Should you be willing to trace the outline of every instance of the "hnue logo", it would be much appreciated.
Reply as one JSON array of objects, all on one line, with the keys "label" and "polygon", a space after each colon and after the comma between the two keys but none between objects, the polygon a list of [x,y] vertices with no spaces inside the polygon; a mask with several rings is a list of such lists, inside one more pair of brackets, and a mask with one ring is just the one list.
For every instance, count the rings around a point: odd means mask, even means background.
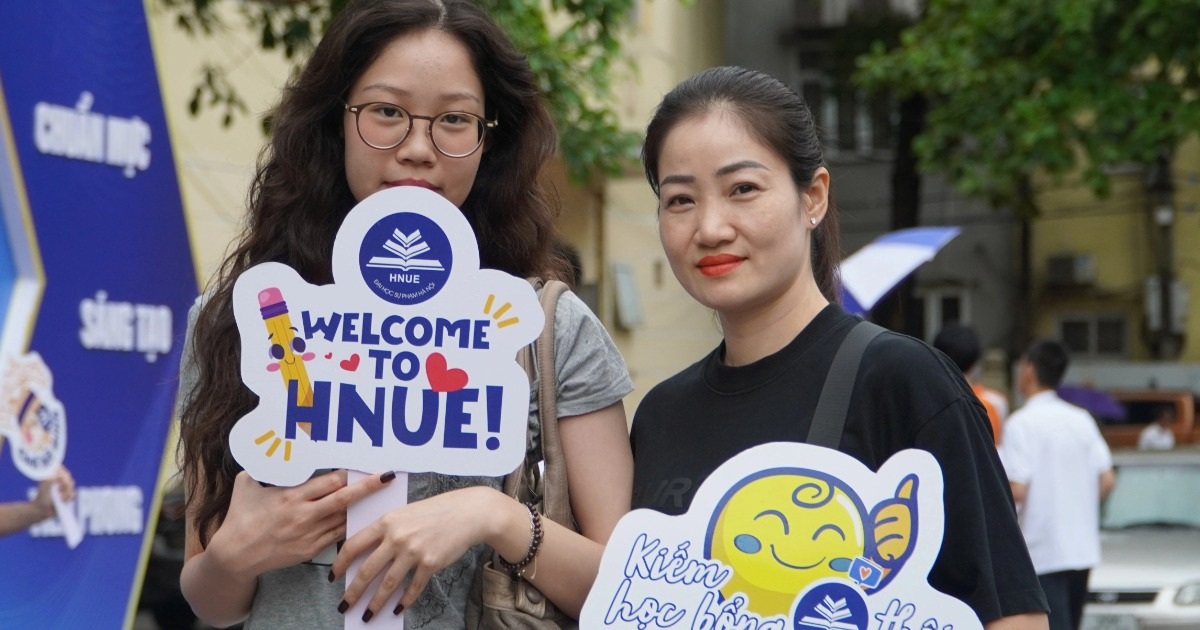
[{"label": "hnue logo", "polygon": [[438,293],[448,280],[452,265],[452,252],[447,236],[437,224],[425,216],[413,213],[401,212],[384,217],[368,230],[360,250],[359,261],[364,280],[374,293],[389,302],[402,305],[412,305],[424,302]]}]

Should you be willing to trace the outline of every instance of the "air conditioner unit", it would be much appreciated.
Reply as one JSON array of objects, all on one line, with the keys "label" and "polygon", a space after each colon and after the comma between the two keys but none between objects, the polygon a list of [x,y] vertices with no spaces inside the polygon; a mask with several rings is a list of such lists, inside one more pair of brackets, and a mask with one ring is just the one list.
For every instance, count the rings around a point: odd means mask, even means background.
[{"label": "air conditioner unit", "polygon": [[1090,286],[1095,282],[1095,267],[1094,258],[1091,254],[1063,253],[1048,256],[1046,260],[1046,285],[1056,287],[1073,287]]}]

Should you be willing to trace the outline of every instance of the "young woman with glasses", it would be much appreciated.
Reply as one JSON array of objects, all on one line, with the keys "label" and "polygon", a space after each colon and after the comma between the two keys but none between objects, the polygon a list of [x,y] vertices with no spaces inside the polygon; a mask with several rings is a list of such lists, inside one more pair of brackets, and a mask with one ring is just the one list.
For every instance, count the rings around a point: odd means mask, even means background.
[{"label": "young woman with glasses", "polygon": [[[346,213],[357,201],[391,186],[414,185],[436,191],[461,209],[476,232],[483,265],[520,276],[559,275],[565,267],[551,246],[556,212],[537,178],[556,148],[555,132],[526,61],[482,11],[470,0],[356,0],[340,12],[302,71],[286,88],[274,116],[272,136],[251,187],[247,227],[206,293],[192,310],[181,380],[183,468],[188,492],[188,536],[182,590],[201,619],[221,627],[245,620],[247,628],[342,628],[342,612],[364,598],[369,602],[364,621],[380,613],[389,596],[403,589],[400,605],[410,627],[462,630],[468,590],[487,545],[511,563],[518,563],[531,551],[531,513],[498,490],[502,479],[421,473],[409,475],[409,501],[342,543],[335,562],[314,558],[345,536],[345,507],[390,481],[388,473],[347,485],[344,471],[323,474],[293,488],[264,487],[240,471],[227,446],[230,428],[257,403],[239,377],[239,340],[231,305],[232,288],[240,273],[261,262],[287,263],[311,284],[330,283],[333,239]],[[560,434],[579,534],[542,518],[536,568],[523,575],[567,614],[577,615],[594,578],[605,541],[630,504],[632,465],[622,400],[633,385],[607,333],[577,297],[568,293],[559,301],[555,328]],[[368,560],[356,579],[347,585],[344,572],[356,557]],[[372,576],[386,576],[378,589],[367,588]]]},{"label": "young woman with glasses", "polygon": [[[667,259],[680,284],[695,300],[717,312],[725,340],[707,357],[653,388],[639,405],[631,431],[635,455],[634,508],[650,508],[672,515],[686,512],[697,489],[718,466],[748,448],[771,442],[805,442],[834,353],[858,320],[839,308],[839,229],[830,194],[831,183],[812,116],[800,96],[771,76],[742,68],[726,67],[704,70],[675,87],[662,101],[649,125],[642,154],[647,178],[658,199],[659,234]],[[988,628],[1046,628],[1046,605],[1024,543],[984,412],[955,365],[923,342],[885,331],[866,346],[838,448],[874,471],[899,450],[914,448],[931,452],[943,468],[946,522],[942,550],[928,578],[932,586],[969,604]]]}]

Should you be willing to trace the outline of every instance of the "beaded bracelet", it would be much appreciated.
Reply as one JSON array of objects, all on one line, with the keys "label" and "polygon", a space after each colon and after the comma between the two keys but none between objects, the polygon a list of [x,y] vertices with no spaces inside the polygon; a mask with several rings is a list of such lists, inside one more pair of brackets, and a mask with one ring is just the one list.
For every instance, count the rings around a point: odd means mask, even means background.
[{"label": "beaded bracelet", "polygon": [[509,572],[514,580],[521,578],[526,568],[534,561],[543,537],[543,532],[540,514],[532,503],[527,502],[523,505],[529,510],[531,526],[531,537],[528,551],[522,559],[515,563],[509,563],[497,554],[500,567]]}]

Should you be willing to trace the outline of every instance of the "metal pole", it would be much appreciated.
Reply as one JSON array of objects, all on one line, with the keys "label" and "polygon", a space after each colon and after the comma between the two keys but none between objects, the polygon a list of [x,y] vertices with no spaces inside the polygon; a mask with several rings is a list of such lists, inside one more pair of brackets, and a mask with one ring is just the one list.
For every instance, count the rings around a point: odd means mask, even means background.
[{"label": "metal pole", "polygon": [[1149,185],[1153,206],[1153,220],[1158,229],[1157,272],[1159,279],[1159,293],[1160,325],[1155,335],[1155,353],[1160,360],[1172,360],[1177,358],[1181,349],[1180,336],[1172,328],[1173,297],[1172,290],[1174,279],[1173,230],[1175,214],[1174,209],[1174,187],[1171,177],[1171,149],[1164,148],[1160,152],[1155,164],[1153,178]]}]

